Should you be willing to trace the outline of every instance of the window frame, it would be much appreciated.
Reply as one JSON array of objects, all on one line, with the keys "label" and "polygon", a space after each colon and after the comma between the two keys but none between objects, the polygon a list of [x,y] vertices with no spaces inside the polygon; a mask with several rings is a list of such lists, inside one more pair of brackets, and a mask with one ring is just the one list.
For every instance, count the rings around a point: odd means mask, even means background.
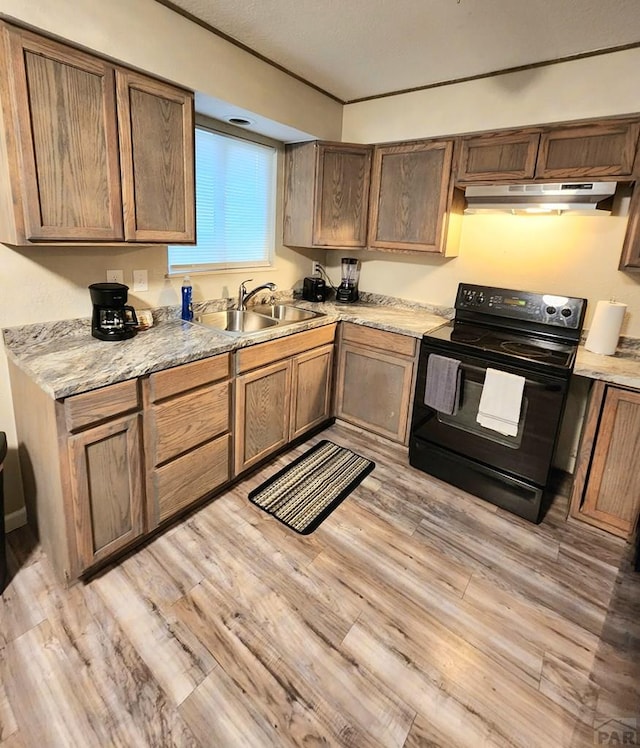
[{"label": "window frame", "polygon": [[[284,164],[284,146],[282,142],[196,113],[194,125],[196,129],[207,130],[217,135],[233,138],[268,147],[273,149],[274,167],[272,180],[273,198],[273,211],[271,231],[271,240],[267,260],[243,263],[202,263],[185,265],[171,264],[171,247],[184,248],[184,244],[167,244],[167,271],[165,277],[169,278],[190,275],[244,273],[253,269],[263,272],[276,270],[275,264],[278,246],[277,237],[281,231],[281,217],[282,205],[281,188]],[[197,214],[196,217],[196,242],[197,247]],[[194,172],[194,179],[198,178]]]}]

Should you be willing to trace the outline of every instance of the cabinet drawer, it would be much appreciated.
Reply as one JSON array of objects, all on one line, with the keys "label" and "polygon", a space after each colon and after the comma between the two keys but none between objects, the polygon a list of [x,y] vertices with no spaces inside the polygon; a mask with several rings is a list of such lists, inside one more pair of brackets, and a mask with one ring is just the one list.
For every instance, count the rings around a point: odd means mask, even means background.
[{"label": "cabinet drawer", "polygon": [[154,465],[160,464],[224,432],[229,430],[229,400],[230,386],[227,381],[216,385],[211,385],[186,394],[155,406],[150,411],[147,423],[150,449],[149,462]]},{"label": "cabinet drawer", "polygon": [[230,435],[225,435],[152,471],[152,483],[157,502],[158,524],[206,495],[230,479],[229,463]]},{"label": "cabinet drawer", "polygon": [[230,369],[230,354],[227,353],[157,372],[149,376],[149,390],[151,402],[155,402],[194,388],[203,385],[223,379],[228,378]]},{"label": "cabinet drawer", "polygon": [[412,337],[390,332],[348,323],[343,323],[341,339],[346,342],[351,342],[366,346],[380,349],[388,352],[411,357],[415,355],[417,341]]},{"label": "cabinet drawer", "polygon": [[64,410],[66,427],[70,432],[139,408],[138,386],[137,380],[133,379],[70,397],[64,400]]},{"label": "cabinet drawer", "polygon": [[322,345],[333,342],[335,335],[336,323],[318,328],[295,334],[282,338],[242,349],[237,352],[237,372],[240,373],[284,359]]}]

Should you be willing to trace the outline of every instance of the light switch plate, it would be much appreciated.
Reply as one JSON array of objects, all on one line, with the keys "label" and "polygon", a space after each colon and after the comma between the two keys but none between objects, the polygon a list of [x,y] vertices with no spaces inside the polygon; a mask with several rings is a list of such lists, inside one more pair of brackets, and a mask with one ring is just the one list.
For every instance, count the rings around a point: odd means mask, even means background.
[{"label": "light switch plate", "polygon": [[133,292],[143,292],[148,291],[148,271],[145,269],[140,269],[138,270],[133,270],[133,286],[132,288]]}]

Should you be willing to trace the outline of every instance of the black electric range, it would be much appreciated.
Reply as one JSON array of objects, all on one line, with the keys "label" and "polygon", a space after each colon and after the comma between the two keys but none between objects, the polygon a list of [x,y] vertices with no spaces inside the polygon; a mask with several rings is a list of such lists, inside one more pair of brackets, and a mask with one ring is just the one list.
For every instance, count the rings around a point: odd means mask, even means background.
[{"label": "black electric range", "polygon": [[[421,344],[409,448],[410,464],[537,523],[541,518],[541,509],[586,309],[586,299],[460,283],[456,297],[454,321],[424,335]],[[502,434],[481,425],[477,418],[487,368],[522,377],[524,384],[520,419],[515,436]],[[455,414],[440,413],[425,404],[424,395],[429,356],[437,354],[460,361],[460,406]]]}]

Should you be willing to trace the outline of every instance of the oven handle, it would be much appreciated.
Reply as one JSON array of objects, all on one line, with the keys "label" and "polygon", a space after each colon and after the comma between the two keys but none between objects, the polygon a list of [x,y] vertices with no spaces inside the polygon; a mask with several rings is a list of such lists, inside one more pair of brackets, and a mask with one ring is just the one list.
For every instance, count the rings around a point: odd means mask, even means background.
[{"label": "oven handle", "polygon": [[[528,387],[544,389],[554,391],[559,390],[562,388],[560,384],[553,382],[539,382],[531,380],[525,376],[525,382]],[[464,371],[473,371],[482,374],[486,374],[486,369],[492,367],[479,367],[471,364],[461,363],[461,369]]]}]

